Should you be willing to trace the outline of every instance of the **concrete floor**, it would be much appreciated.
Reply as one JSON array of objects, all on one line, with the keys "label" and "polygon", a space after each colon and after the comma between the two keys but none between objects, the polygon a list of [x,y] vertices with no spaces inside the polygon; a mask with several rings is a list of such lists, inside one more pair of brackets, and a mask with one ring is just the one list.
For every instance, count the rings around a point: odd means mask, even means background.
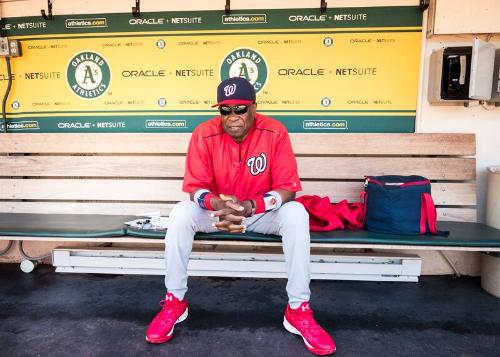
[{"label": "concrete floor", "polygon": [[[51,266],[40,266],[31,274],[21,273],[17,264],[0,264],[0,356],[144,356],[154,355],[187,356],[312,356],[304,347],[300,338],[285,331],[282,325],[282,315],[286,302],[285,279],[246,279],[190,278],[190,290],[187,296],[189,304],[189,316],[186,321],[176,326],[174,339],[164,345],[150,345],[144,341],[144,333],[150,320],[159,309],[158,302],[164,293],[163,278],[158,276],[128,276],[55,273]],[[418,283],[395,283],[336,281],[312,281],[311,286],[313,294],[311,303],[318,321],[333,335],[338,347],[337,356],[500,356],[500,300],[481,290],[479,278],[425,277]]]}]

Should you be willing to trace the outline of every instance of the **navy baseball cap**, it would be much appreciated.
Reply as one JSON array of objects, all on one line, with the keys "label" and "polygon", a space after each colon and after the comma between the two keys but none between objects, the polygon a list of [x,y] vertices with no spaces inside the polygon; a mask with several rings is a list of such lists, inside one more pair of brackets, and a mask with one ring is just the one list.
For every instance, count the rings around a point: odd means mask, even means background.
[{"label": "navy baseball cap", "polygon": [[256,95],[255,90],[253,86],[250,82],[243,78],[239,77],[234,77],[222,81],[218,86],[217,91],[217,103],[211,107],[226,105],[251,104],[256,101]]}]

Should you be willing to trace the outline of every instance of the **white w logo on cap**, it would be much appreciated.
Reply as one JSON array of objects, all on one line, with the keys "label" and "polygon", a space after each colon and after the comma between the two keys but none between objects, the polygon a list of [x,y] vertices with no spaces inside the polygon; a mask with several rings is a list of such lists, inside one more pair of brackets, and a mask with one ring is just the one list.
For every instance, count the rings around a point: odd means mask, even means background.
[{"label": "white w logo on cap", "polygon": [[236,85],[234,82],[233,84],[225,86],[224,89],[225,96],[232,96],[236,91]]}]

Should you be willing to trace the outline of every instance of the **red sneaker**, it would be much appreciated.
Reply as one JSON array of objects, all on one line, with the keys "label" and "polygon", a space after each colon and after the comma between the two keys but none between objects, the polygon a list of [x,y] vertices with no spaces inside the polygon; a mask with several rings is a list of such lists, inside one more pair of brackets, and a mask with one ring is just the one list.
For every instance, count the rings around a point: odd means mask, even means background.
[{"label": "red sneaker", "polygon": [[300,335],[302,337],[307,349],[314,354],[319,355],[325,355],[332,354],[336,351],[336,347],[335,343],[330,336],[314,319],[312,310],[310,307],[308,302],[304,302],[296,309],[291,309],[289,304],[287,304],[283,324],[286,330],[292,333]]},{"label": "red sneaker", "polygon": [[174,325],[183,321],[187,318],[188,314],[187,302],[185,298],[180,302],[172,293],[167,293],[164,300],[160,302],[162,309],[154,318],[148,328],[146,335],[146,341],[152,343],[163,343],[168,341],[173,337]]}]

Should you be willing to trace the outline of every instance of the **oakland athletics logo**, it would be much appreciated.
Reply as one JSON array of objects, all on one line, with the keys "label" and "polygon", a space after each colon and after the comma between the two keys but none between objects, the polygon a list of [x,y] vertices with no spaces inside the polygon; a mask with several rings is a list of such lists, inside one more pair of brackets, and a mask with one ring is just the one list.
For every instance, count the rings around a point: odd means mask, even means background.
[{"label": "oakland athletics logo", "polygon": [[230,52],[224,59],[221,65],[220,74],[221,80],[234,77],[242,77],[248,80],[254,87],[256,92],[258,92],[264,87],[267,77],[267,66],[262,56],[257,52],[251,49],[246,48],[242,48]]},{"label": "oakland athletics logo", "polygon": [[69,61],[67,68],[67,81],[69,86],[74,93],[84,99],[94,99],[103,95],[110,86],[111,74],[109,66],[105,59],[100,55],[94,52],[85,51],[77,54]]},{"label": "oakland athletics logo", "polygon": [[254,176],[255,176],[265,171],[267,164],[267,158],[265,154],[266,153],[261,153],[259,156],[255,157],[251,157],[247,160],[246,164],[250,169],[250,173]]}]

